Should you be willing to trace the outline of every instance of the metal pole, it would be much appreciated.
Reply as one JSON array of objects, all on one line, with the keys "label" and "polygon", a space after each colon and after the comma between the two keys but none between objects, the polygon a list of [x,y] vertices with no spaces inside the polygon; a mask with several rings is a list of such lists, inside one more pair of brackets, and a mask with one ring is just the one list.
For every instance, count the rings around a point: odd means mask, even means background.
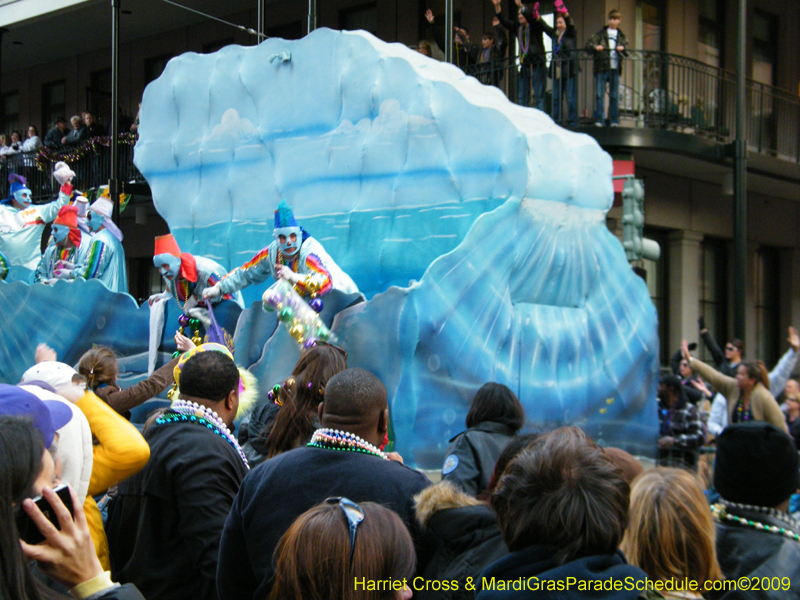
[{"label": "metal pole", "polygon": [[263,28],[263,15],[262,11],[263,7],[263,0],[257,0],[257,26],[256,28],[258,33],[257,40],[257,45],[262,40]]},{"label": "metal pole", "polygon": [[454,36],[453,27],[453,0],[445,0],[445,33],[445,48],[443,50],[445,54],[445,61],[449,63],[453,63],[453,40]]},{"label": "metal pole", "polygon": [[112,48],[111,65],[111,77],[112,81],[111,100],[112,104],[110,134],[111,138],[110,149],[110,168],[109,195],[113,207],[112,220],[118,224],[120,215],[119,198],[120,193],[118,140],[119,132],[119,41],[119,25],[121,0],[111,0],[112,12],[112,35],[111,44]]},{"label": "metal pole", "polygon": [[735,202],[734,213],[735,217],[734,230],[734,336],[745,341],[745,313],[747,258],[747,195],[746,190],[747,144],[745,136],[746,107],[745,102],[746,97],[745,74],[746,46],[746,0],[738,0],[737,70],[736,89],[736,138],[734,144],[734,194]]},{"label": "metal pole", "polygon": [[317,4],[316,0],[309,0],[308,28],[308,33],[310,33],[317,28]]}]

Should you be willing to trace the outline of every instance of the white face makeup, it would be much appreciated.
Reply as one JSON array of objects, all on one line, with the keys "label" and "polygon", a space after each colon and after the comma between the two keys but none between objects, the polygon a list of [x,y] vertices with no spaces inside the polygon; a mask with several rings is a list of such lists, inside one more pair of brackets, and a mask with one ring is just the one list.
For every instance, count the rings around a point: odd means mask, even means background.
[{"label": "white face makeup", "polygon": [[300,227],[284,227],[274,229],[273,233],[274,239],[278,241],[281,253],[285,256],[294,256],[298,251],[302,242],[302,233]]}]

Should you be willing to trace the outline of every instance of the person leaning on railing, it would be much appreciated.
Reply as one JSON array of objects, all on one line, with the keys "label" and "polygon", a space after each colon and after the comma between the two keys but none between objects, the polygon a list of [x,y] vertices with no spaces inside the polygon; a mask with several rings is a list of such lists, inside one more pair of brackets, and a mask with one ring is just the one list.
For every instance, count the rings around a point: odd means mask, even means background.
[{"label": "person leaning on railing", "polygon": [[566,94],[568,113],[568,124],[573,127],[577,126],[577,73],[581,70],[577,55],[577,30],[575,24],[562,0],[556,0],[554,4],[556,10],[555,29],[542,21],[543,30],[553,41],[553,52],[549,72],[549,76],[553,81],[552,110],[552,117],[555,122],[563,121],[562,106],[562,100]]}]

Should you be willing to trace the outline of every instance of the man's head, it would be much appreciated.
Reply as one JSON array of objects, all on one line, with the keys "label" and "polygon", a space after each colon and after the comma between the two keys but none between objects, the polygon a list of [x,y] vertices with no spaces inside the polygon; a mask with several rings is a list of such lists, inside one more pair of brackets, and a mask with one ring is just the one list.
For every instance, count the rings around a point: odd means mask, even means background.
[{"label": "man's head", "polygon": [[83,112],[81,116],[86,126],[91,126],[94,122],[94,118],[93,116],[90,112],[86,111],[88,112]]},{"label": "man's head", "polygon": [[76,130],[80,129],[82,126],[82,121],[80,116],[76,115],[75,115],[71,117],[70,122],[73,129]]},{"label": "man's head", "polygon": [[80,245],[80,232],[77,225],[77,207],[68,205],[61,207],[56,218],[53,223],[52,228],[52,235],[55,241],[56,247],[62,248]]},{"label": "man's head", "polygon": [[92,231],[98,231],[104,227],[106,219],[110,219],[112,212],[112,203],[108,198],[100,197],[87,209],[86,220],[89,227]]},{"label": "man's head", "polygon": [[608,27],[611,29],[617,29],[621,21],[621,11],[614,9],[608,13]]},{"label": "man's head", "polygon": [[422,54],[426,56],[431,57],[432,55],[432,51],[430,43],[426,40],[420,40],[420,41],[417,47],[417,51]]},{"label": "man's head", "polygon": [[726,360],[732,364],[741,363],[744,352],[744,342],[739,339],[734,339],[726,344],[724,351]]},{"label": "man's head", "polygon": [[524,10],[521,6],[518,12],[518,20],[521,25],[526,25],[529,23],[528,22],[524,14]]},{"label": "man's head", "polygon": [[800,486],[797,449],[792,438],[771,424],[763,421],[749,421],[730,425],[717,437],[717,448],[714,475],[714,487],[724,499],[732,502],[772,508],[781,507]]},{"label": "man's head", "polygon": [[17,386],[6,384],[0,384],[0,415],[29,417],[41,436],[45,448],[50,448],[56,439],[56,431],[66,425],[72,419],[72,412],[68,406],[58,401],[42,401],[34,394]]},{"label": "man's head", "polygon": [[388,409],[386,388],[378,378],[368,371],[358,368],[351,368],[340,372],[331,378],[325,387],[323,401],[319,406],[319,417],[322,427],[344,430],[357,435],[376,446],[380,445],[388,429]]},{"label": "man's head", "polygon": [[797,381],[798,380],[793,379],[789,379],[786,384],[784,390],[784,394],[787,398],[791,396],[797,396],[800,392],[800,386]]},{"label": "man's head", "polygon": [[59,129],[63,133],[67,132],[69,125],[67,120],[64,116],[60,116],[56,118],[55,127]]},{"label": "man's head", "polygon": [[165,279],[172,281],[176,279],[180,273],[181,261],[181,252],[172,234],[168,234],[161,236],[156,236],[155,241],[154,256],[153,261],[154,265]]},{"label": "man's head", "polygon": [[483,49],[488,49],[492,47],[495,41],[494,33],[490,32],[485,32],[482,37],[481,41],[481,45]]},{"label": "man's head", "polygon": [[27,208],[32,203],[32,192],[27,186],[25,179],[23,177],[12,174],[10,177],[15,177],[16,179],[10,183],[10,191],[11,203],[15,208],[22,209]]},{"label": "man's head", "polygon": [[629,485],[601,448],[576,427],[565,427],[540,436],[510,463],[491,499],[505,543],[512,553],[533,545],[554,547],[554,558],[560,565],[578,556],[613,554],[620,542],[628,522]]},{"label": "man's head", "polygon": [[291,210],[284,200],[281,200],[278,207],[275,212],[273,237],[278,243],[279,249],[282,254],[287,257],[294,257],[299,250],[302,243],[302,229],[299,227]]},{"label": "man's head", "polygon": [[680,360],[679,368],[679,372],[682,378],[687,379],[693,376],[693,371],[690,366],[688,361],[684,358]]},{"label": "man's head", "polygon": [[203,344],[185,354],[174,370],[174,378],[180,390],[180,398],[193,401],[213,409],[230,429],[238,412],[240,374],[228,350],[218,344]]},{"label": "man's head", "polygon": [[678,377],[670,374],[660,378],[658,389],[658,398],[668,407],[673,407],[685,400],[682,383]]}]

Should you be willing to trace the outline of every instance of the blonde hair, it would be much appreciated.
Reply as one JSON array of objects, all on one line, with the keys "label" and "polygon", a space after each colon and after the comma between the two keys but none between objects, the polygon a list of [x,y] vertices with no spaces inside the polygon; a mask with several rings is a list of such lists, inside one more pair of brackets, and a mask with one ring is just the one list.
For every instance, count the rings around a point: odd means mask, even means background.
[{"label": "blonde hair", "polygon": [[630,563],[644,570],[650,578],[662,581],[687,578],[698,582],[701,589],[705,581],[723,580],[723,576],[717,558],[715,544],[715,526],[707,501],[695,476],[685,470],[672,468],[657,468],[644,473],[633,482],[630,501],[630,520],[620,547]]}]

